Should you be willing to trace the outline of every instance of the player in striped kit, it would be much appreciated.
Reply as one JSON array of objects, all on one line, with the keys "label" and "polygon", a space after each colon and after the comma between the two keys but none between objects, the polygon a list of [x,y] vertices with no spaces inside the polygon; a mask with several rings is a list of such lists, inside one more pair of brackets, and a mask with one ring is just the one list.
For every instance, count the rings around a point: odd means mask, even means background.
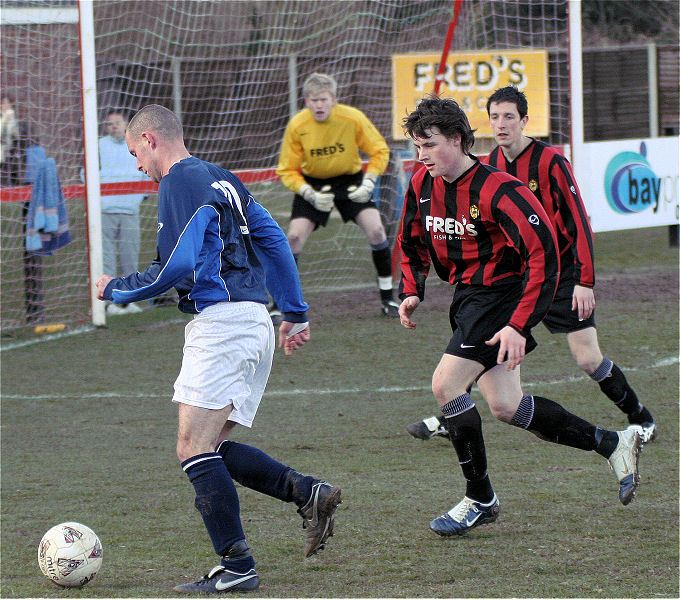
[{"label": "player in striped kit", "polygon": [[[601,390],[627,417],[630,427],[638,430],[644,442],[652,441],[657,434],[654,418],[648,409],[642,405],[622,372],[614,362],[603,355],[599,347],[595,321],[594,270],[592,233],[584,205],[569,162],[554,148],[539,140],[524,135],[523,131],[528,121],[528,104],[525,95],[512,85],[497,90],[488,98],[487,109],[493,134],[498,145],[484,161],[518,178],[530,188],[541,202],[551,219],[557,234],[561,276],[553,302],[543,322],[551,333],[565,333],[570,350],[577,363],[599,386]],[[448,437],[443,417],[431,417],[407,426],[407,430],[414,437],[427,440],[436,435]]]},{"label": "player in striped kit", "polygon": [[194,594],[257,590],[260,581],[241,523],[235,482],[283,501],[296,503],[306,529],[305,557],[318,552],[333,532],[334,513],[341,500],[341,490],[325,481],[306,476],[273,459],[259,449],[227,439],[236,424],[251,427],[269,376],[275,345],[274,328],[267,310],[268,289],[284,312],[278,341],[288,355],[309,341],[310,330],[296,266],[285,235],[266,210],[254,200],[237,177],[225,169],[191,156],[185,147],[181,122],[172,112],[159,105],[149,105],[140,110],[129,123],[125,139],[131,154],[137,158],[137,167],[158,183],[158,211],[157,258],[146,270],[117,279],[105,274],[97,282],[98,298],[123,304],[148,299],[175,287],[179,295],[179,310],[195,315],[186,327],[182,366],[174,386],[179,415],[177,455],[196,492],[195,503],[221,562],[201,580],[176,586],[175,591]]},{"label": "player in striped kit", "polygon": [[528,188],[512,176],[482,163],[469,153],[475,139],[465,114],[454,100],[431,97],[424,99],[404,121],[405,131],[413,138],[422,167],[413,176],[407,192],[398,242],[403,253],[399,311],[402,326],[414,330],[413,313],[424,298],[426,279],[431,262],[440,278],[457,286],[449,313],[453,335],[433,375],[432,386],[466,481],[466,496],[449,511],[431,521],[430,528],[441,536],[460,535],[479,525],[496,520],[500,507],[489,477],[480,416],[470,395],[471,385],[476,381],[495,418],[530,431],[545,440],[584,450],[593,450],[608,460],[619,480],[619,500],[626,505],[633,499],[639,481],[638,466],[641,438],[637,430],[618,432],[601,429],[572,414],[551,399],[522,393],[519,367],[526,353],[536,346],[530,330],[543,319],[551,304],[559,276],[556,234],[545,210]]},{"label": "player in striped kit", "polygon": [[[392,277],[391,250],[379,211],[372,199],[376,180],[386,169],[389,159],[389,148],[377,129],[361,111],[348,105],[338,104],[336,99],[337,85],[334,77],[321,73],[313,73],[303,83],[303,92],[306,108],[296,114],[288,124],[282,142],[277,171],[282,183],[295,193],[287,236],[296,261],[311,233],[321,226],[326,226],[331,210],[336,207],[344,222],[353,220],[367,237],[377,275],[382,314],[396,318],[398,305],[394,300]],[[366,172],[362,171],[361,151],[369,156]]]}]

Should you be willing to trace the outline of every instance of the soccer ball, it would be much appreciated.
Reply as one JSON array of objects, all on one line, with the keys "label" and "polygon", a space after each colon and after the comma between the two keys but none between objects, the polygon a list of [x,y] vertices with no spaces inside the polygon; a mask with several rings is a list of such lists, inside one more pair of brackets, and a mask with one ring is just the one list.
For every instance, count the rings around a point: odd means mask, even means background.
[{"label": "soccer ball", "polygon": [[76,522],[64,522],[49,529],[44,535],[38,547],[38,564],[43,574],[57,585],[65,587],[80,587],[92,580],[101,567],[103,553],[101,542],[93,530],[86,526]]}]

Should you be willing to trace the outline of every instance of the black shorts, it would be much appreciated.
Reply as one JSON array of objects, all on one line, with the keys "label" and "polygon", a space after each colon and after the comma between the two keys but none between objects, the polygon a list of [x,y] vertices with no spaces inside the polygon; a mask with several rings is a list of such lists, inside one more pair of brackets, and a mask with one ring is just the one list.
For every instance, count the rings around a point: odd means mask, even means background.
[{"label": "black shorts", "polygon": [[569,333],[591,327],[596,327],[595,318],[595,311],[591,314],[589,318],[579,321],[577,311],[572,310],[572,298],[575,285],[575,280],[571,277],[565,279],[561,278],[553,301],[548,312],[543,321],[543,323],[552,334],[559,333]]},{"label": "black shorts", "polygon": [[[509,283],[499,284],[492,287],[486,286],[457,284],[450,310],[450,323],[453,334],[444,353],[475,361],[483,365],[485,372],[496,366],[499,349],[499,344],[491,346],[484,343],[508,323],[522,295],[522,280]],[[527,337],[525,351],[527,355],[538,345],[530,333]]]},{"label": "black shorts", "polygon": [[[347,196],[347,188],[352,185],[359,186],[363,179],[363,171],[350,175],[343,175],[326,179],[318,179],[303,175],[305,181],[318,191],[324,186],[331,186],[331,191],[334,195],[334,203],[344,222],[352,220],[363,210],[376,207],[375,203],[371,201],[363,203],[351,201]],[[301,196],[296,194],[293,200],[291,219],[298,218],[305,218],[313,222],[316,230],[319,226],[326,226],[330,215],[330,212],[319,211]]]}]

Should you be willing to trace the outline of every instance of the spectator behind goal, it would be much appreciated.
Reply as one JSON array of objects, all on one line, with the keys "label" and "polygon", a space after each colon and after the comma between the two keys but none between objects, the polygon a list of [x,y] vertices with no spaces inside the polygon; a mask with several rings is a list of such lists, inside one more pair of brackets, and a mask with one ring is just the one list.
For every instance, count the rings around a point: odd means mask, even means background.
[{"label": "spectator behind goal", "polygon": [[[140,246],[140,205],[146,196],[142,194],[122,194],[118,195],[103,195],[101,199],[103,267],[105,273],[120,275],[136,272],[138,268]],[[125,140],[125,136],[128,120],[122,112],[117,110],[109,110],[104,126],[106,135],[99,139],[100,183],[111,183],[147,180],[146,176],[137,170],[136,161],[128,151]],[[110,302],[105,309],[109,315],[117,315],[141,312],[140,308],[134,303],[119,305]]]}]

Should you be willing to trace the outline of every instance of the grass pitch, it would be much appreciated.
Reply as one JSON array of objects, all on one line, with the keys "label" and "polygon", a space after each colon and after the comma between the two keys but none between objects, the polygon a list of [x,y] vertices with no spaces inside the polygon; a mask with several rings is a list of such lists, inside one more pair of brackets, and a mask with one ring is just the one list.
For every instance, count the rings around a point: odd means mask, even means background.
[{"label": "grass pitch", "polygon": [[[625,508],[617,502],[617,481],[602,457],[540,441],[532,435],[494,420],[477,390],[473,392],[483,419],[491,478],[502,506],[499,521],[450,540],[429,532],[428,522],[460,500],[465,486],[450,443],[440,438],[423,442],[408,437],[406,424],[436,412],[429,379],[449,337],[447,314],[449,287],[433,282],[415,316],[418,328],[411,332],[379,314],[375,290],[311,296],[312,341],[292,358],[277,352],[270,383],[253,428],[236,431],[232,439],[255,445],[298,470],[325,478],[343,488],[343,503],[337,512],[336,533],[323,552],[306,560],[302,557],[304,533],[294,507],[239,487],[243,524],[257,562],[262,584],[256,597],[512,597],[679,598],[679,357],[678,249],[668,247],[666,227],[596,235],[598,316],[600,348],[620,366],[659,424],[659,439],[645,446],[640,462],[642,483],[635,501]],[[173,585],[199,577],[218,562],[193,503],[193,491],[175,458],[176,409],[169,399],[180,362],[185,316],[169,306],[111,319],[108,328],[2,351],[2,597],[29,598],[174,597]],[[571,360],[564,336],[550,336],[541,325],[535,331],[539,346],[522,365],[525,390],[552,398],[579,415],[607,428],[623,428],[626,420]],[[104,565],[94,581],[81,589],[60,589],[41,576],[36,559],[38,541],[50,526],[69,519],[82,522],[95,529],[104,544]]]}]

